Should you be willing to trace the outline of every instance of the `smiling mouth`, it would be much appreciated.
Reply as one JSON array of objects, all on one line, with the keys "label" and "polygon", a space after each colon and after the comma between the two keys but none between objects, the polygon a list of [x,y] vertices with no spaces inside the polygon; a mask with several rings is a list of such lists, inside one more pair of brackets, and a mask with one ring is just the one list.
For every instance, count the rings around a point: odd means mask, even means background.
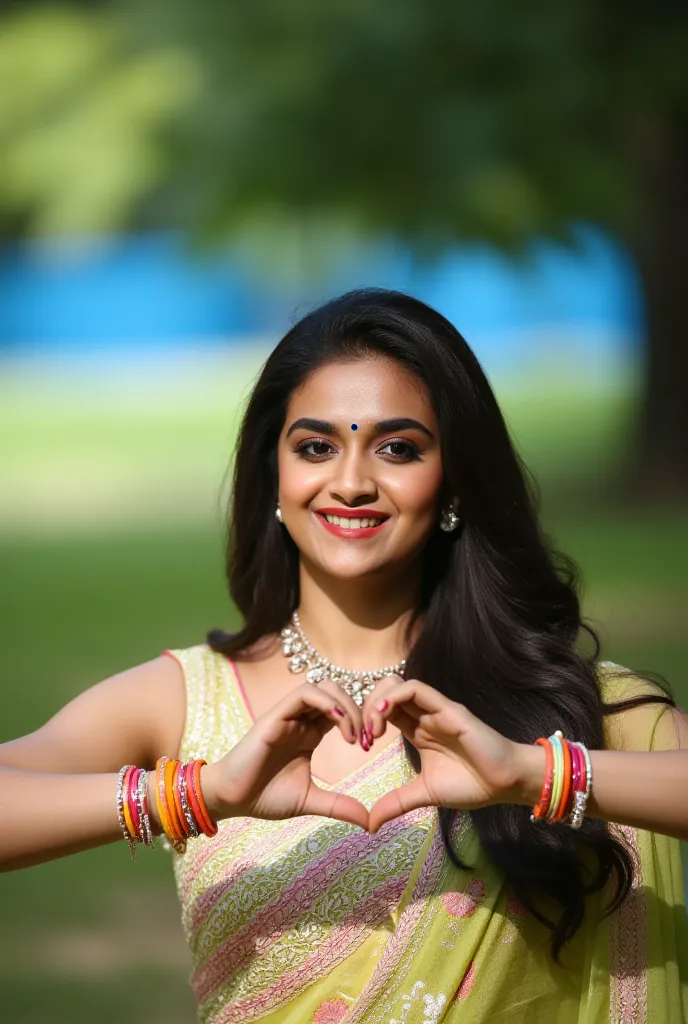
[{"label": "smiling mouth", "polygon": [[345,517],[327,513],[319,513],[329,524],[346,529],[360,529],[373,528],[380,525],[384,522],[386,517],[367,517],[355,518]]}]

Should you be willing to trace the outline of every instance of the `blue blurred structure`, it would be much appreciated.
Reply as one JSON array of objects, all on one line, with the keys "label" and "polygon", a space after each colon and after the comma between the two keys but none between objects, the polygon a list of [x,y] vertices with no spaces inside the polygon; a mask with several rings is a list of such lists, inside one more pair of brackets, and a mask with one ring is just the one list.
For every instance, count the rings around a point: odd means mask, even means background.
[{"label": "blue blurred structure", "polygon": [[287,324],[314,302],[353,287],[376,285],[402,289],[420,297],[443,312],[474,345],[487,366],[504,366],[520,359],[532,336],[546,336],[573,345],[581,359],[592,358],[600,365],[613,365],[635,353],[642,329],[639,289],[632,265],[623,250],[599,231],[586,228],[579,233],[579,247],[570,250],[550,243],[537,243],[523,259],[515,263],[486,246],[460,247],[435,260],[421,260],[403,246],[383,242],[340,261],[312,288],[289,287],[258,276],[236,251],[204,257],[190,252],[181,237],[168,233],[97,240],[24,244],[0,248],[0,352],[24,353],[41,351],[83,353],[112,349],[136,351],[146,348],[242,343],[254,337],[279,336]]}]

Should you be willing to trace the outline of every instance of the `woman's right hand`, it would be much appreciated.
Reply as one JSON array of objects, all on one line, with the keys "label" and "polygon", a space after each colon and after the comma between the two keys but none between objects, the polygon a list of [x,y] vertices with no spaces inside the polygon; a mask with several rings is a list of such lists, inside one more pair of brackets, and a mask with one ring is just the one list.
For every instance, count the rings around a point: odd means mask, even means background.
[{"label": "woman's right hand", "polygon": [[368,811],[360,802],[347,795],[319,788],[311,776],[311,756],[325,734],[336,725],[347,742],[354,743],[360,732],[360,712],[351,699],[338,686],[336,696],[323,685],[302,684],[257,720],[250,730],[221,760],[201,768],[201,781],[204,797],[211,815],[216,819],[245,816],[267,819],[282,819],[311,814],[334,818],[368,829]]}]

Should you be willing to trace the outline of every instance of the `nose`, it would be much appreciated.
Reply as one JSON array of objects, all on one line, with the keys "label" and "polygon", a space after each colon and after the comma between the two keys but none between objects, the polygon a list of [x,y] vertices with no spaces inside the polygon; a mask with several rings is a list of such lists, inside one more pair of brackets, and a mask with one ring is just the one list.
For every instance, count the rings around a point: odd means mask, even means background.
[{"label": "nose", "polygon": [[355,450],[352,450],[332,463],[336,468],[335,475],[330,484],[330,491],[332,498],[344,505],[355,507],[376,501],[378,497],[378,488],[372,473],[369,461],[364,454]]}]

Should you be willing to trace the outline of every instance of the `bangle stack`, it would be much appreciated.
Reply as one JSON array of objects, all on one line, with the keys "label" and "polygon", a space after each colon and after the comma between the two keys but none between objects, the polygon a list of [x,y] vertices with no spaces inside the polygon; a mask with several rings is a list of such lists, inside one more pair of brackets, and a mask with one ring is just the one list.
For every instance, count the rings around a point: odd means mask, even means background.
[{"label": "bangle stack", "polygon": [[[170,844],[178,854],[185,854],[188,838],[203,834],[210,837],[217,833],[218,827],[209,814],[200,786],[200,768],[207,763],[201,759],[185,763],[162,756],[156,763],[155,776],[155,797],[156,807],[163,831]],[[123,836],[129,845],[132,860],[135,860],[136,844],[141,843],[153,849],[154,845],[148,802],[148,790],[149,772],[126,764],[119,772],[116,799],[118,819]]]},{"label": "bangle stack", "polygon": [[565,822],[575,829],[579,829],[583,822],[592,785],[592,763],[587,749],[582,743],[566,740],[558,729],[550,738],[539,737],[534,743],[544,747],[546,759],[545,779],[540,799],[533,809],[530,820],[534,822],[545,821],[549,823]]},{"label": "bangle stack", "polygon": [[116,799],[119,824],[125,839],[129,845],[132,861],[136,859],[136,843],[141,843],[154,850],[154,840],[150,821],[148,801],[148,783],[149,773],[132,765],[125,765],[119,771]]}]

